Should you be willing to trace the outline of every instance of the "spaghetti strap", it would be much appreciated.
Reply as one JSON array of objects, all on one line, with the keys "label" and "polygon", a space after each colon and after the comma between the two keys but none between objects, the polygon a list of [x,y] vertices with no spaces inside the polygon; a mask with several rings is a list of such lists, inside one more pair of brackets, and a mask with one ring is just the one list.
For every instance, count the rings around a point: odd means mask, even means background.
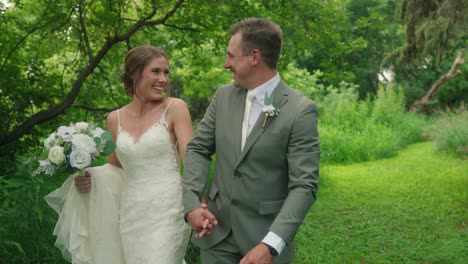
[{"label": "spaghetti strap", "polygon": [[117,113],[118,125],[118,133],[122,132],[121,131],[120,120],[120,116],[119,109],[117,109]]},{"label": "spaghetti strap", "polygon": [[166,114],[166,113],[168,110],[170,106],[174,100],[172,98],[168,104],[168,105],[162,114],[160,120],[160,122],[166,122],[165,118]]}]

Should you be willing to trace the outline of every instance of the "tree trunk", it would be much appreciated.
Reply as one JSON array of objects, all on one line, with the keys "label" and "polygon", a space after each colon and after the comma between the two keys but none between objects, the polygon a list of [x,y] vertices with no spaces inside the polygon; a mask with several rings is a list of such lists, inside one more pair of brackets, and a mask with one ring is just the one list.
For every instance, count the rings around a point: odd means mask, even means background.
[{"label": "tree trunk", "polygon": [[459,51],[455,60],[449,71],[439,78],[431,87],[424,96],[419,99],[414,101],[410,107],[411,111],[418,111],[428,105],[430,100],[436,91],[446,82],[463,73],[459,69],[459,67],[464,64],[464,49]]}]

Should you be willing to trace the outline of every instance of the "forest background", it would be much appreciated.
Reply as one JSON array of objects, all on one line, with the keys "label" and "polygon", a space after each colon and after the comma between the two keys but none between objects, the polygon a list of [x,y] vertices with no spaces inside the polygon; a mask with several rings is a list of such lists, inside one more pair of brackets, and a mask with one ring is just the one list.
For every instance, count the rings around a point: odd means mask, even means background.
[{"label": "forest background", "polygon": [[[438,151],[449,153],[454,159],[465,160],[468,154],[468,116],[465,104],[468,94],[468,68],[464,51],[467,46],[468,18],[468,4],[462,0],[251,0],[132,0],[65,0],[2,0],[0,6],[0,128],[0,263],[61,263],[60,253],[53,245],[52,231],[57,216],[45,205],[43,197],[62,183],[66,175],[54,177],[30,176],[37,165],[32,159],[42,150],[44,139],[59,126],[78,121],[86,121],[104,127],[107,113],[124,105],[129,101],[119,80],[119,73],[126,53],[130,48],[145,44],[159,46],[168,53],[171,65],[171,95],[187,101],[194,123],[195,129],[217,87],[231,81],[231,73],[223,69],[230,25],[245,17],[266,17],[278,23],[284,31],[284,44],[278,72],[289,84],[319,105],[319,128],[321,137],[322,167],[376,160],[395,156],[401,148],[420,141],[433,141]],[[191,248],[189,258],[196,259],[196,249]],[[461,206],[466,216],[467,204],[465,199]]]}]

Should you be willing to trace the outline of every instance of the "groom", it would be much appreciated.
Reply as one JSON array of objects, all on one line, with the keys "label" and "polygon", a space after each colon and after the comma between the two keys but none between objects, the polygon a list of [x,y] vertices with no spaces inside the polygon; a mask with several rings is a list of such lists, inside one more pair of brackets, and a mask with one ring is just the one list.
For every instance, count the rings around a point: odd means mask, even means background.
[{"label": "groom", "polygon": [[[192,240],[201,250],[202,263],[290,263],[294,255],[294,236],[316,198],[320,152],[317,125],[317,110],[314,104],[284,83],[276,70],[282,44],[282,29],[270,20],[249,17],[232,26],[226,60],[224,67],[233,73],[234,84],[219,86],[199,126],[195,138],[188,144],[183,180],[183,199],[186,218],[191,224],[196,233]],[[213,154],[217,154],[212,184],[206,183]],[[207,205],[200,205],[201,199],[206,199]],[[205,236],[199,237],[200,233],[208,232]]]}]

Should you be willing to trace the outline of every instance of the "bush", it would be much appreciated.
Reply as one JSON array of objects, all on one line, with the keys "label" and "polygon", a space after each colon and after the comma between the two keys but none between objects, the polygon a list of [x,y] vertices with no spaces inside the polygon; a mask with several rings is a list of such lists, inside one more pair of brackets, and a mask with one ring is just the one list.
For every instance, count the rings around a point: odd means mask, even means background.
[{"label": "bush", "polygon": [[31,174],[34,169],[30,165],[18,161],[11,164],[0,172],[0,180],[1,200],[0,215],[2,220],[2,224],[0,228],[0,256],[9,263],[63,263],[60,252],[54,248],[54,236],[52,235],[53,227],[57,217],[54,211],[45,204],[43,197],[60,183],[60,177],[32,177]]},{"label": "bush", "polygon": [[433,141],[434,139],[437,150],[447,152],[466,159],[468,156],[468,112],[463,105],[462,107],[455,111],[448,111],[440,114],[437,119],[436,124],[432,126],[428,134]]},{"label": "bush", "polygon": [[336,127],[324,126],[320,127],[319,129],[321,145],[321,161],[325,163],[351,163],[372,160],[394,156],[398,148],[396,143],[398,140],[397,136],[394,131],[382,125],[368,124],[367,126],[360,129],[361,130],[345,129],[336,129]]},{"label": "bush", "polygon": [[399,149],[411,143],[422,141],[423,128],[427,125],[427,120],[421,116],[406,112],[404,108],[404,98],[401,89],[392,86],[381,87],[375,97],[360,101],[354,85],[342,83],[340,89],[328,88],[328,92],[319,102],[319,129],[322,153],[322,161],[326,163],[348,163],[379,159],[394,156]]}]

